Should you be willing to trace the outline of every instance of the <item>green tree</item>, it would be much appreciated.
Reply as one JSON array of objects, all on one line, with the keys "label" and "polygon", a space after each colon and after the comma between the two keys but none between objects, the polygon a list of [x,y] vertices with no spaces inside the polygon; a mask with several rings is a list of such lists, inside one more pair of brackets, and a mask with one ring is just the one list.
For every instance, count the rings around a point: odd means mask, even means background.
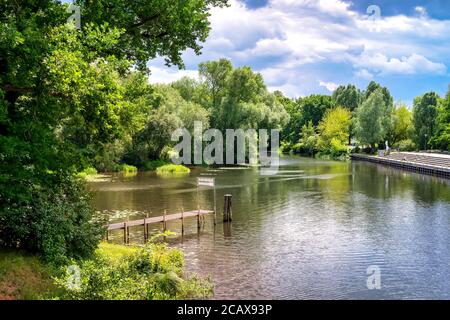
[{"label": "green tree", "polygon": [[[92,223],[92,213],[86,192],[73,177],[75,172],[96,159],[95,150],[107,149],[109,145],[134,134],[134,129],[127,128],[125,119],[132,114],[125,109],[141,109],[142,105],[123,81],[134,64],[143,70],[148,60],[159,55],[164,56],[167,63],[182,66],[181,51],[190,47],[198,54],[200,49],[199,41],[205,40],[209,30],[208,18],[210,6],[223,5],[226,1],[214,0],[165,1],[159,0],[135,1],[75,1],[80,5],[83,18],[81,31],[68,24],[67,4],[52,0],[32,1],[0,1],[0,240],[0,246],[19,247],[40,253],[47,258],[60,261],[67,257],[78,257],[91,255],[103,231]],[[143,127],[146,113],[134,123]]]},{"label": "green tree", "polygon": [[348,109],[349,111],[353,112],[357,109],[361,102],[362,98],[362,94],[360,90],[353,85],[349,84],[345,86],[342,85],[337,88],[333,93],[332,97],[335,101],[336,105],[344,107]]},{"label": "green tree", "polygon": [[438,107],[439,97],[435,92],[430,92],[414,99],[413,114],[413,118],[414,134],[415,142],[419,149],[427,149],[430,145],[430,140],[436,132],[437,127],[436,123],[436,119],[438,114]]},{"label": "green tree", "polygon": [[227,0],[191,0],[177,1],[155,0],[134,1],[120,0],[103,1],[75,0],[76,4],[80,5],[84,24],[92,23],[99,26],[104,25],[123,31],[120,37],[111,49],[107,47],[97,53],[108,55],[112,50],[116,56],[133,61],[143,70],[148,61],[158,56],[164,57],[168,65],[174,64],[183,67],[182,52],[189,48],[197,54],[201,52],[201,42],[205,41],[210,31],[210,24],[208,20],[210,8],[214,6],[223,6],[227,4]]},{"label": "green tree", "polygon": [[233,68],[231,63],[232,62],[226,59],[221,59],[217,61],[212,61],[204,62],[199,65],[199,74],[201,79],[205,84],[209,92],[210,101],[210,105],[212,109],[217,109],[223,98],[226,94],[227,85],[228,79],[231,73]]},{"label": "green tree", "polygon": [[388,136],[388,138],[392,146],[395,145],[401,141],[406,140],[410,138],[412,133],[412,114],[408,108],[405,104],[398,104],[395,108],[393,118],[393,126],[391,131]]},{"label": "green tree", "polygon": [[324,153],[332,155],[333,157],[337,157],[348,150],[346,145],[349,137],[349,127],[351,120],[351,112],[346,108],[340,106],[329,110],[326,112],[324,117],[319,124],[318,128],[319,134],[318,145],[318,149]]},{"label": "green tree", "polygon": [[384,138],[385,134],[385,129],[383,124],[385,105],[384,98],[382,90],[377,89],[367,98],[357,110],[355,121],[355,135],[359,142],[372,148]]},{"label": "green tree", "polygon": [[433,138],[431,142],[432,142],[433,146],[438,149],[450,151],[450,86],[449,89],[444,100],[443,100],[438,109],[437,124],[437,128]]}]

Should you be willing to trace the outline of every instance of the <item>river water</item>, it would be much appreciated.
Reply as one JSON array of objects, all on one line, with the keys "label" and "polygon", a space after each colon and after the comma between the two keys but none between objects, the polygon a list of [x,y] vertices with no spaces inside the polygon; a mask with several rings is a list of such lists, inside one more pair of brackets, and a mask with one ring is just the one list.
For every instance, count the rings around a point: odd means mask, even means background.
[{"label": "river water", "polygon": [[[94,204],[97,209],[108,214],[111,222],[144,217],[162,215],[164,210],[170,213],[196,209],[198,200],[202,209],[214,208],[213,190],[200,190],[197,198],[196,177],[215,177],[218,214],[216,227],[213,222],[213,216],[206,216],[204,225],[198,233],[196,217],[186,221],[185,234],[168,240],[172,246],[180,247],[185,253],[187,270],[211,277],[215,285],[215,299],[424,299],[435,298],[450,299],[450,180],[416,174],[370,163],[325,161],[296,157],[283,157],[278,174],[271,176],[261,176],[257,168],[236,168],[194,169],[189,176],[170,178],[159,177],[152,173],[140,173],[134,177],[115,176],[102,182],[90,183],[95,193]],[[233,195],[233,220],[230,225],[221,222],[224,193]],[[131,241],[138,243],[143,239],[142,226],[131,230]],[[367,280],[375,277],[380,280],[381,289],[368,289]],[[170,230],[181,233],[181,223],[177,221],[167,224]],[[120,230],[112,233],[111,240],[120,243],[123,234]]]}]

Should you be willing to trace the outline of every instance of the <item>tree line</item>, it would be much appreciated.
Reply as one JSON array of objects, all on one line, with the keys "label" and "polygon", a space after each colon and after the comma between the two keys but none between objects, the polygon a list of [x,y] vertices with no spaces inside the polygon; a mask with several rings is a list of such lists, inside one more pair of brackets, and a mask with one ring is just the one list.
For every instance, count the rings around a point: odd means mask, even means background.
[{"label": "tree line", "polygon": [[352,85],[341,86],[331,95],[313,95],[296,99],[285,97],[280,91],[270,92],[261,75],[247,66],[234,67],[228,59],[200,63],[198,79],[183,78],[170,84],[149,85],[150,74],[146,66],[148,61],[158,56],[164,57],[167,64],[183,67],[182,52],[190,47],[198,54],[210,30],[208,19],[210,7],[227,5],[225,0],[195,0],[175,1],[151,0],[139,2],[120,0],[110,2],[77,0],[83,14],[81,31],[67,23],[67,5],[56,1],[0,1],[0,246],[20,248],[39,253],[53,261],[92,254],[103,232],[101,226],[104,222],[94,219],[87,192],[83,182],[76,178],[76,173],[90,166],[102,171],[115,171],[125,164],[149,169],[162,159],[167,159],[174,143],[170,138],[175,129],[185,127],[192,132],[194,121],[202,121],[203,128],[230,129],[280,129],[283,150],[313,155],[318,154],[339,158],[348,154],[348,144],[356,144],[370,150],[382,146],[387,139],[391,146],[406,150],[432,148],[450,151],[450,92],[444,99],[432,92],[416,98],[411,112],[404,104],[395,103],[388,89],[372,81],[364,91]]}]

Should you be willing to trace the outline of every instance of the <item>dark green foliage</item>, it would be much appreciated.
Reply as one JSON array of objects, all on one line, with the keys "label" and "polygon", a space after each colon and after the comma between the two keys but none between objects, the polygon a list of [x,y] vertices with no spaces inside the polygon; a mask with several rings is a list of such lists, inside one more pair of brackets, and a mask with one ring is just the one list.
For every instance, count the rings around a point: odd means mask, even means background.
[{"label": "dark green foliage", "polygon": [[414,100],[413,115],[413,122],[415,133],[414,140],[418,148],[422,150],[427,149],[430,145],[430,141],[436,131],[437,127],[438,104],[439,100],[439,96],[435,92],[430,92],[418,97]]}]

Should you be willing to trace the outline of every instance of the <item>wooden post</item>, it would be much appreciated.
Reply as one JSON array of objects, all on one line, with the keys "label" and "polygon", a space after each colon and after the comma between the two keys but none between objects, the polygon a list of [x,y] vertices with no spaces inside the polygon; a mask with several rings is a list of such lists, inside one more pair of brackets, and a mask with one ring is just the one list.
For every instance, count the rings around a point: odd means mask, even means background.
[{"label": "wooden post", "polygon": [[164,210],[163,223],[163,230],[165,233],[166,229],[166,216],[167,210]]},{"label": "wooden post", "polygon": [[146,243],[148,239],[148,232],[146,218],[144,218],[144,243]]},{"label": "wooden post", "polygon": [[127,222],[124,222],[124,244],[127,244]]},{"label": "wooden post", "polygon": [[224,222],[228,222],[232,221],[232,195],[230,194],[225,194],[224,197],[224,205],[223,220]]},{"label": "wooden post", "polygon": [[199,229],[200,231],[200,206],[198,206],[197,222],[198,231]]},{"label": "wooden post", "polygon": [[181,214],[182,230],[182,236],[184,233],[184,209],[182,206],[181,210]]},{"label": "wooden post", "polygon": [[216,214],[217,210],[216,207],[216,193],[215,182],[214,184],[214,225],[216,225]]},{"label": "wooden post", "polygon": [[110,241],[109,240],[109,234],[108,225],[106,228],[106,242]]}]

